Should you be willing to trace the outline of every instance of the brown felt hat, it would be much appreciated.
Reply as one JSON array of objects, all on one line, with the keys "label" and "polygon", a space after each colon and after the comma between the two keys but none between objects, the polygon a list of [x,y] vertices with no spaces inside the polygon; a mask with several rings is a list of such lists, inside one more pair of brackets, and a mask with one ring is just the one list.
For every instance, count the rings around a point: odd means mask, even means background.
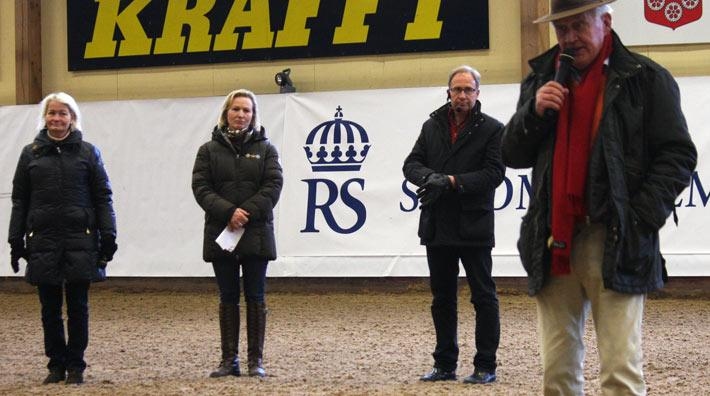
[{"label": "brown felt hat", "polygon": [[551,10],[549,14],[541,17],[533,21],[533,23],[537,23],[548,22],[568,17],[574,15],[579,14],[598,7],[616,1],[614,0],[551,0]]}]

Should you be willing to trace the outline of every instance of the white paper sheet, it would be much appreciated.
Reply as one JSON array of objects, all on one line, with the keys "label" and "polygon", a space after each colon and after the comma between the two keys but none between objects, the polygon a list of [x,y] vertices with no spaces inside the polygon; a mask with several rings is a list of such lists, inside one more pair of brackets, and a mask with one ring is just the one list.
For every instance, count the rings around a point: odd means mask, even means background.
[{"label": "white paper sheet", "polygon": [[235,249],[244,232],[243,226],[237,229],[232,229],[228,226],[224,228],[224,229],[216,239],[216,243],[224,250],[231,252]]}]

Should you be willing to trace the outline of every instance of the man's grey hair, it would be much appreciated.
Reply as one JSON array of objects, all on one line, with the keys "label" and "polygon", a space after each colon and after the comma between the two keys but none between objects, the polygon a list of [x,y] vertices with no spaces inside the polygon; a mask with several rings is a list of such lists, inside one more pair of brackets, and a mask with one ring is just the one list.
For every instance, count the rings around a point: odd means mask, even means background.
[{"label": "man's grey hair", "polygon": [[476,90],[480,89],[480,84],[481,76],[479,72],[474,68],[467,65],[462,65],[452,70],[449,76],[448,81],[448,85],[450,88],[451,82],[455,75],[462,73],[468,73],[472,76],[475,81],[476,85]]},{"label": "man's grey hair", "polygon": [[612,14],[613,13],[613,9],[611,5],[609,4],[605,4],[594,9],[593,11],[595,15],[596,16],[600,16],[607,13]]}]

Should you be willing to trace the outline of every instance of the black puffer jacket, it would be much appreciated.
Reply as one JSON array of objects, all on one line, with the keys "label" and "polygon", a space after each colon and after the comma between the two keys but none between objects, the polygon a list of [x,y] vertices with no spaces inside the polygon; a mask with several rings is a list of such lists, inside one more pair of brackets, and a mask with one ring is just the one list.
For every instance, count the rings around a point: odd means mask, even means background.
[{"label": "black puffer jacket", "polygon": [[403,167],[405,179],[420,187],[431,173],[441,173],[455,176],[457,187],[444,193],[433,205],[422,207],[418,232],[421,244],[431,246],[494,246],[494,212],[493,205],[495,190],[504,178],[505,168],[501,160],[500,147],[502,124],[493,118],[481,112],[481,103],[477,101],[470,119],[459,134],[455,144],[451,144],[449,129],[448,113],[451,106],[449,102],[433,112],[423,126],[420,134],[411,152],[405,160]]},{"label": "black puffer jacket", "polygon": [[[663,286],[663,269],[659,245],[658,232],[674,208],[676,198],[688,184],[697,160],[697,152],[690,138],[684,116],[681,110],[678,86],[667,70],[645,57],[629,52],[613,32],[613,51],[610,58],[601,119],[596,139],[590,155],[586,194],[590,221],[607,225],[607,234],[602,272],[605,288],[624,293],[647,293]],[[546,244],[551,229],[550,220],[551,175],[555,125],[536,116],[534,112],[535,92],[553,77],[555,54],[560,50],[557,46],[529,62],[533,71],[522,83],[516,112],[504,129],[502,149],[504,162],[512,168],[532,168],[532,190],[529,209],[523,219],[518,247],[523,265],[528,274],[528,292],[533,295],[540,291],[550,275],[550,256]]]},{"label": "black puffer jacket", "polygon": [[273,221],[273,209],[279,198],[283,182],[282,172],[276,148],[266,139],[264,128],[253,132],[240,147],[235,147],[227,140],[219,129],[214,128],[211,140],[199,148],[193,168],[192,185],[193,194],[205,213],[203,260],[210,262],[220,258],[230,257],[229,253],[220,248],[215,240],[226,226],[237,208],[241,208],[250,213],[249,221],[245,226],[245,231],[234,252],[239,257],[259,257],[272,260],[277,257]]},{"label": "black puffer jacket", "polygon": [[12,209],[8,238],[9,242],[25,240],[27,245],[28,259],[26,278],[31,284],[59,284],[65,281],[99,281],[97,266],[98,253],[101,237],[115,239],[116,233],[115,215],[112,204],[112,190],[98,149],[90,143],[82,141],[82,133],[75,129],[64,141],[56,142],[49,139],[46,130],[41,130],[32,144],[23,147],[13,180]]}]

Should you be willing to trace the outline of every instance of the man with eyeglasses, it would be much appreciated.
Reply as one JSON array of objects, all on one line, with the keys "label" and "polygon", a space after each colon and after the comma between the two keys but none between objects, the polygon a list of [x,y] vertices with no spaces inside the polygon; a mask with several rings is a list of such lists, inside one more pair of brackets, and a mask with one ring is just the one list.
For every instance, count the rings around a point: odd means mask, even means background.
[{"label": "man with eyeglasses", "polygon": [[[518,247],[523,266],[528,274],[528,292],[536,299],[540,347],[543,369],[543,394],[548,395],[584,395],[584,326],[590,310],[594,321],[600,366],[599,383],[602,395],[645,395],[641,328],[646,293],[662,288],[666,275],[659,245],[659,230],[675,207],[675,200],[689,183],[698,158],[682,112],[678,86],[668,71],[648,58],[629,51],[612,29],[611,0],[551,0],[550,13],[534,22],[551,22],[559,44],[528,62],[532,70],[522,83],[516,112],[504,130],[502,147],[505,164],[513,168],[532,168],[530,204],[521,226]],[[560,78],[566,56],[574,68],[571,79]]]},{"label": "man with eyeglasses", "polygon": [[403,170],[406,179],[417,186],[417,195],[422,203],[418,233],[421,245],[425,245],[430,276],[430,285],[433,298],[431,309],[436,336],[436,345],[433,353],[434,365],[432,370],[419,379],[423,381],[438,381],[455,380],[459,349],[457,339],[457,287],[460,260],[465,271],[476,315],[475,332],[476,353],[473,360],[474,372],[464,379],[464,383],[485,384],[496,380],[496,356],[500,335],[499,305],[492,273],[491,249],[494,245],[494,213],[493,204],[495,188],[503,181],[505,169],[501,159],[500,144],[502,125],[499,121],[481,112],[479,71],[467,66],[460,66],[450,73],[447,93],[448,99],[445,104],[433,112],[424,124],[411,152],[405,160]]}]

